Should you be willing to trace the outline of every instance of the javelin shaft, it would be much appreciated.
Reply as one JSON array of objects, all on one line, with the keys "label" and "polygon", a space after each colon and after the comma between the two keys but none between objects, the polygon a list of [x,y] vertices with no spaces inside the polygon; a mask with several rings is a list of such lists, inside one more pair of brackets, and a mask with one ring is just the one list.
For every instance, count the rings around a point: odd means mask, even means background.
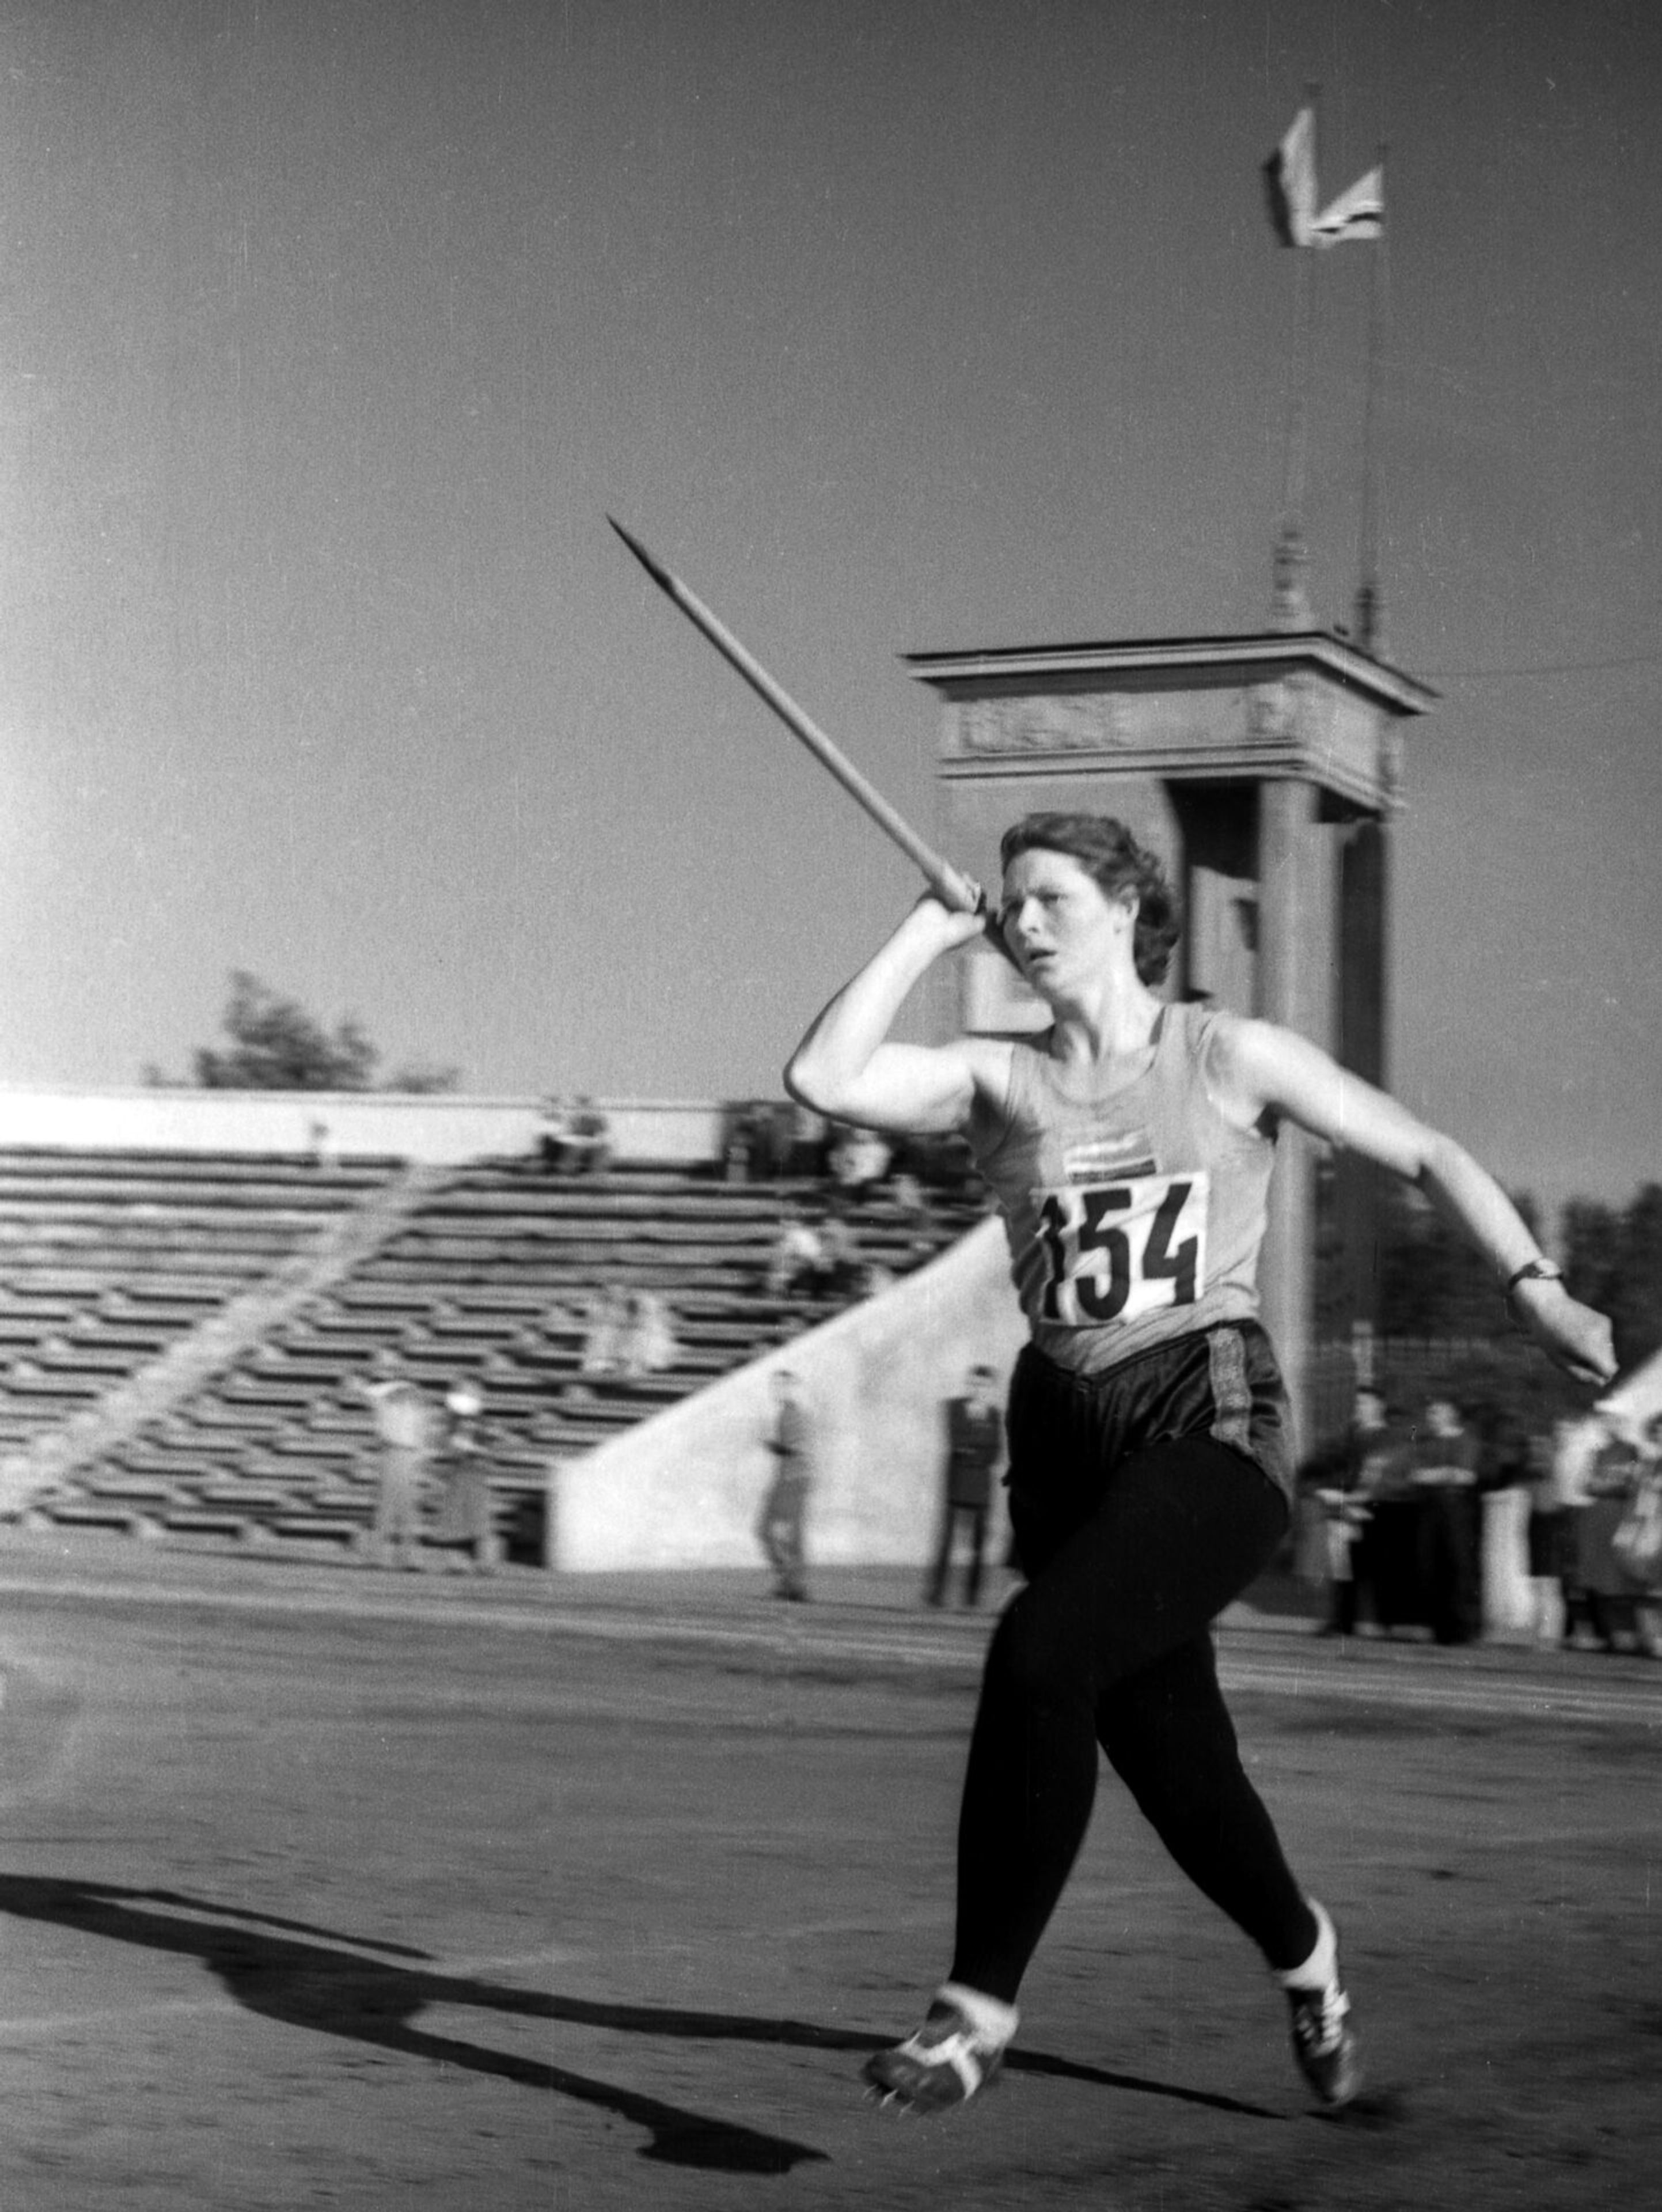
[{"label": "javelin shaft", "polygon": [[650,576],[858,804],[870,817],[919,867],[932,891],[949,908],[973,913],[984,903],[980,887],[931,848],[723,623],[673,573],[662,565],[624,526],[609,516],[611,526]]}]

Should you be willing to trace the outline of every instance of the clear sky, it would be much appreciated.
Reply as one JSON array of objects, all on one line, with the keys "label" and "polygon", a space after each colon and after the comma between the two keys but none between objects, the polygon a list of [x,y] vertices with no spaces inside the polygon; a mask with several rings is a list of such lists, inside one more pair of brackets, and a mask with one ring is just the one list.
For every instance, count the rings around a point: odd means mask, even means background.
[{"label": "clear sky", "polygon": [[[713,604],[905,811],[931,823],[935,702],[899,663],[905,651],[1262,627],[1282,479],[1294,270],[1264,217],[1259,166],[1317,81],[1324,197],[1353,180],[1387,139],[1392,324],[1382,404],[1385,577],[1395,657],[1444,695],[1410,736],[1392,953],[1394,1085],[1516,1184],[1619,1197],[1659,1174],[1662,489],[1662,13],[1648,0],[0,0],[0,1075],[15,1085],[120,1085],[209,1039],[236,965],[333,1018],[355,1012],[389,1055],[459,1062],[472,1090],[692,1097],[770,1091],[803,1022],[913,895],[911,872],[633,568],[603,520],[616,512]],[[1368,246],[1321,257],[1309,520],[1318,617],[1345,620],[1354,586]]]}]

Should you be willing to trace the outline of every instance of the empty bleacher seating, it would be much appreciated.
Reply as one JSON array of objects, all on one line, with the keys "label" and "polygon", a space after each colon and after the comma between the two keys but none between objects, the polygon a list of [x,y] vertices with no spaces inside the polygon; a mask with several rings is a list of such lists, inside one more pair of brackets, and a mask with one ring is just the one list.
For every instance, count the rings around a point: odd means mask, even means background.
[{"label": "empty bleacher seating", "polygon": [[396,1164],[390,1161],[318,1169],[288,1158],[0,1150],[0,1435],[9,1449],[62,1419],[67,1404],[89,1405],[184,1339],[241,1292],[257,1285],[387,1180]]},{"label": "empty bleacher seating", "polygon": [[[852,1294],[770,1297],[766,1267],[786,1202],[813,1194],[809,1186],[724,1182],[699,1170],[640,1166],[563,1180],[517,1160],[460,1169],[428,1193],[348,1274],[283,1317],[187,1397],[147,1420],[39,1501],[38,1511],[60,1523],[342,1543],[367,1528],[373,1515],[374,1467],[369,1406],[357,1386],[378,1350],[392,1347],[436,1404],[450,1384],[469,1381],[482,1396],[500,1528],[512,1551],[535,1554],[549,1461],[571,1458],[834,1312]],[[317,1168],[298,1161],[0,1154],[0,1440],[9,1448],[165,1350],[376,1191],[397,1164]],[[654,1291],[668,1302],[677,1350],[666,1371],[638,1376],[582,1372],[589,1304],[607,1286]],[[980,1218],[975,1196],[935,1194],[922,1219],[878,1189],[849,1217],[861,1260],[896,1275],[922,1262]]]}]

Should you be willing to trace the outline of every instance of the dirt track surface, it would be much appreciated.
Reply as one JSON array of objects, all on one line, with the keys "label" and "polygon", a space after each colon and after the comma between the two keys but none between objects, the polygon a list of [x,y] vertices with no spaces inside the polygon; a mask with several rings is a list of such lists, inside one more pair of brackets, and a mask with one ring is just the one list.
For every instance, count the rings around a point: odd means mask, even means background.
[{"label": "dirt track surface", "polygon": [[864,2106],[856,2081],[864,2053],[909,2027],[948,1951],[955,1801],[985,1623],[913,1612],[902,1587],[848,1577],[809,1608],[771,1607],[749,1578],[475,1588],[98,1549],[0,1549],[1,2201],[8,2212],[211,2212],[268,2207],[572,2208],[1107,2208],[1108,2212],[1368,2212],[1662,2203],[1661,1668],[1602,1657],[1366,1646],[1347,1656],[1303,1637],[1228,1626],[1220,1647],[1246,1752],[1301,1871],[1339,1916],[1374,2084],[1343,2122],[1311,2116],[1286,2049],[1280,2002],[1246,1946],[1171,1871],[1110,1779],[1071,1889],[1028,1984],[1020,2046],[997,2093],[951,2121],[901,2122]]}]

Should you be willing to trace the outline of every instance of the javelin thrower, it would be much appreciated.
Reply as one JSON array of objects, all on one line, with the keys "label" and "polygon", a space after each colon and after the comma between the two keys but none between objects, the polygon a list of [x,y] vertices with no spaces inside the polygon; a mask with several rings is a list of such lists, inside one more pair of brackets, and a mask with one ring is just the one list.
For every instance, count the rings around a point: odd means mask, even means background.
[{"label": "javelin thrower", "polygon": [[939,1048],[895,1044],[889,1034],[905,1000],[931,967],[988,926],[979,902],[933,885],[810,1026],[785,1073],[791,1094],[822,1113],[894,1133],[960,1133],[1005,1217],[1016,1285],[1031,1333],[1013,1375],[1008,1419],[1011,1519],[1026,1585],[1005,1609],[990,1648],[968,1757],[960,1823],[955,1953],[917,2031],[867,2062],[865,2079],[882,2101],[929,2113],[969,2102],[996,2076],[1017,2026],[1016,1995],[1083,1843],[1097,1787],[1099,1745],[1182,1871],[1253,1944],[1289,2005],[1294,2055],[1318,2105],[1337,2109],[1358,2094],[1362,2068],[1331,1917],[1289,1869],[1269,1812],[1245,1773],[1217,1680],[1210,1624],[1268,1564],[1289,1526],[1294,1478],[1287,1396],[1259,1311],[1257,1271],[1278,1130],[1290,1122],[1415,1182],[1491,1266],[1519,1323],[1569,1374],[1602,1383],[1614,1372],[1608,1321],[1575,1301],[1502,1190],[1466,1152],[1289,1030],[1159,995],[1180,924],[1160,863],[1112,817],[1044,812],[1018,821],[1002,840],[1003,894],[993,920],[1010,957],[1052,1013],[1051,1027],[1030,1040],[968,1036]]}]

